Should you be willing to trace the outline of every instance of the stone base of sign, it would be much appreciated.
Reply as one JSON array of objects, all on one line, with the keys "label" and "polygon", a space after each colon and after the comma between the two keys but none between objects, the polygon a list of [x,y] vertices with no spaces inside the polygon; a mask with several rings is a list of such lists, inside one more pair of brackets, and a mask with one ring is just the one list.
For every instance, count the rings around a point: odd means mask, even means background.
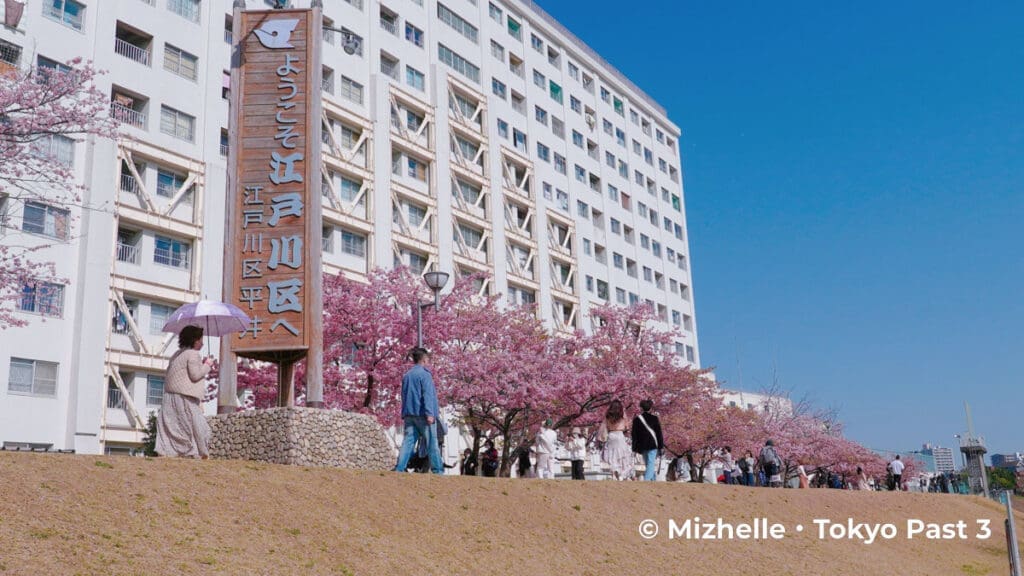
[{"label": "stone base of sign", "polygon": [[370,416],[348,412],[301,407],[241,411],[208,417],[212,432],[210,447],[211,458],[252,460],[280,464],[372,470],[388,470],[394,467],[396,456],[383,428]]}]

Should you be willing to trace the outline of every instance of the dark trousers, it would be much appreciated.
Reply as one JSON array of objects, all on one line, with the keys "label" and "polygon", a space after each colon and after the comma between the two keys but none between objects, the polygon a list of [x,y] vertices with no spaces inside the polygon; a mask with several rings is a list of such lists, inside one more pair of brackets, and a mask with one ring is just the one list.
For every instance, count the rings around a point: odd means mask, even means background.
[{"label": "dark trousers", "polygon": [[584,480],[584,460],[571,460],[571,478],[574,480]]}]

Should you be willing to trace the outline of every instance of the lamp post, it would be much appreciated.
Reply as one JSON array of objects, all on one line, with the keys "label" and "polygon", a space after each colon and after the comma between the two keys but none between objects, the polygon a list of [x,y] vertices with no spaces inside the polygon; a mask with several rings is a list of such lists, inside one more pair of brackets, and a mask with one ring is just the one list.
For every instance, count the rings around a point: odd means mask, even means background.
[{"label": "lamp post", "polygon": [[417,318],[417,347],[423,348],[422,309],[433,306],[436,313],[439,309],[440,299],[440,292],[447,283],[450,276],[447,272],[435,271],[429,271],[423,275],[423,279],[434,295],[434,301],[424,303],[420,302],[415,305]]}]

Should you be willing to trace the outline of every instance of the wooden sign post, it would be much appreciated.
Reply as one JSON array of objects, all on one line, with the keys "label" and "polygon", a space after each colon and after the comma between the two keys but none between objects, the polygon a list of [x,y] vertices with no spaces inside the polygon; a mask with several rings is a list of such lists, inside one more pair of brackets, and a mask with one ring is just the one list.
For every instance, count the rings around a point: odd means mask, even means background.
[{"label": "wooden sign post", "polygon": [[278,406],[294,405],[294,363],[306,358],[306,406],[323,407],[322,365],[323,361],[321,234],[321,34],[322,21],[321,8],[248,11],[236,0],[233,19],[233,46],[230,97],[231,109],[223,282],[224,300],[240,307],[252,320],[247,332],[222,338],[218,413],[233,412],[237,407],[237,356],[278,364]]}]

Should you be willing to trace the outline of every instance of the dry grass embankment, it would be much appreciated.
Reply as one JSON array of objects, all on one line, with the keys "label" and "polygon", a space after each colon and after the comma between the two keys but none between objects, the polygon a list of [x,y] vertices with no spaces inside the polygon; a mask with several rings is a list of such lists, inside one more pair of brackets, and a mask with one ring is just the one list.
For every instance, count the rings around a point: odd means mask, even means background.
[{"label": "dry grass embankment", "polygon": [[[0,453],[0,574],[50,575],[81,574],[350,574],[365,575],[448,574],[622,575],[635,574],[912,575],[1007,574],[1000,506],[977,498],[936,495],[864,493],[827,490],[773,490],[701,485],[445,478],[278,466],[259,463]],[[785,524],[790,535],[780,541],[681,541],[666,538],[668,518],[680,520],[693,516],[737,522],[761,516]],[[862,522],[895,522],[901,537],[868,545],[855,541],[818,541],[811,519],[843,520],[852,517]],[[990,540],[906,540],[904,530],[906,518],[946,523],[961,520],[992,519],[993,532]],[[647,517],[662,524],[662,533],[652,541],[639,538],[638,523]],[[1018,526],[1024,530],[1024,515],[1018,515]],[[796,534],[797,523],[809,528]]]}]

